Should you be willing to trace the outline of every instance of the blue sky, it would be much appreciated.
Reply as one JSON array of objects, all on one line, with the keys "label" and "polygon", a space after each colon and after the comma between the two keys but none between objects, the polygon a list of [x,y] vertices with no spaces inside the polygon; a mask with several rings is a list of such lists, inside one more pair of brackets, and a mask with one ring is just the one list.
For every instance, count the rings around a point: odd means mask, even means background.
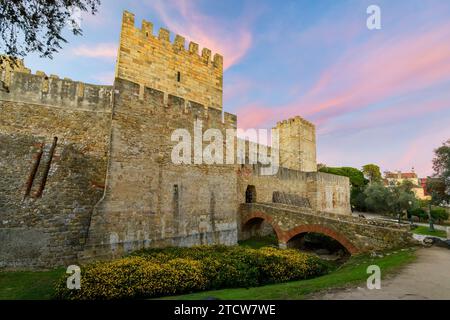
[{"label": "blue sky", "polygon": [[[165,0],[161,1],[150,0],[134,1],[104,0],[96,17],[85,15],[82,22],[83,37],[66,36],[69,42],[52,60],[44,60],[32,55],[24,60],[31,69],[91,83],[112,84],[122,12],[127,10],[136,14],[136,24],[145,19],[154,23],[154,34],[161,26],[224,55],[224,110],[238,115],[238,125],[243,128],[269,128],[281,119],[299,115],[315,123],[317,127],[318,161],[331,166],[361,166],[368,163],[377,163],[384,170],[410,170],[413,166],[421,177],[432,173],[431,162],[433,150],[450,137],[450,0],[366,1],[334,1],[330,0],[296,1]],[[376,3],[381,9],[382,30],[368,30],[366,26],[366,7]]]}]

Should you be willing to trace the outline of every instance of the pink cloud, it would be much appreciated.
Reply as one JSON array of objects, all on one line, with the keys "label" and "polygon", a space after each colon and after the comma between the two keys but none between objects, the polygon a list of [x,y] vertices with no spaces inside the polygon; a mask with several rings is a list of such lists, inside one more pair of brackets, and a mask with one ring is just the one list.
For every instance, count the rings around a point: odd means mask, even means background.
[{"label": "pink cloud", "polygon": [[158,14],[171,31],[184,36],[189,40],[198,43],[201,47],[205,47],[224,56],[224,68],[225,70],[238,63],[244,57],[251,47],[253,37],[248,25],[249,16],[244,21],[238,18],[232,22],[229,20],[219,22],[216,17],[212,17],[202,14],[199,8],[195,6],[195,1],[180,0],[176,1],[153,1],[148,3]]},{"label": "pink cloud", "polygon": [[115,59],[117,55],[117,44],[113,43],[100,43],[93,46],[83,45],[79,46],[72,49],[72,53],[77,56],[92,58],[109,59],[107,60]]},{"label": "pink cloud", "polygon": [[[277,108],[275,120],[296,115],[300,115],[311,119],[317,124],[324,124],[335,117],[343,114],[362,109],[374,103],[382,102],[386,99],[410,93],[434,86],[450,79],[450,41],[450,24],[444,24],[436,27],[430,31],[419,34],[406,35],[401,38],[394,38],[384,42],[379,36],[358,47],[354,47],[330,68],[324,71],[322,75],[309,91],[291,103]],[[270,106],[261,106],[259,112],[257,106],[253,105],[251,110],[254,114],[261,112],[258,117],[261,123],[267,123],[275,112],[269,112]],[[259,125],[253,121],[252,125]],[[242,114],[247,113],[241,109]]]},{"label": "pink cloud", "polygon": [[269,108],[263,108],[257,105],[253,104],[254,105],[249,105],[239,109],[237,113],[238,121],[238,127],[243,129],[256,128],[262,128],[269,124],[271,120],[273,120],[276,114],[276,110]]},{"label": "pink cloud", "polygon": [[232,100],[232,99],[242,97],[246,95],[251,89],[253,85],[251,80],[246,78],[238,77],[240,78],[235,78],[230,81],[225,81],[224,84],[224,101],[226,102]]},{"label": "pink cloud", "polygon": [[412,101],[408,100],[403,102],[392,104],[386,107],[365,114],[358,117],[356,122],[354,118],[351,123],[342,121],[326,123],[328,125],[318,128],[318,134],[329,134],[341,132],[349,133],[391,124],[396,126],[400,123],[404,123],[407,119],[411,119],[430,115],[436,112],[449,108],[450,104],[450,97],[445,96],[428,100]]},{"label": "pink cloud", "polygon": [[397,168],[405,170],[414,167],[416,171],[423,177],[433,174],[432,165],[433,150],[439,147],[444,142],[450,139],[450,127],[443,123],[436,123],[435,125],[424,131],[423,131],[408,144],[405,151],[396,164]]}]

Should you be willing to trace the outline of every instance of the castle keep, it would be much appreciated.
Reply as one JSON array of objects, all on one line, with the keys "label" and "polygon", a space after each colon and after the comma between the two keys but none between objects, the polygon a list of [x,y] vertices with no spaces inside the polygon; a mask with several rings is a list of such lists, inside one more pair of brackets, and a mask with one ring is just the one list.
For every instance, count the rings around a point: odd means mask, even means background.
[{"label": "castle keep", "polygon": [[223,132],[236,128],[236,116],[223,111],[223,57],[204,48],[200,51],[197,43],[186,44],[183,37],[177,35],[171,43],[169,30],[161,29],[155,37],[151,23],[143,21],[141,28],[136,27],[133,14],[124,12],[114,85],[110,86],[91,85],[39,72],[33,74],[21,63],[13,64],[5,61],[0,69],[0,267],[25,268],[57,266],[98,259],[110,259],[143,247],[172,246],[188,246],[202,244],[235,244],[242,234],[239,207],[244,202],[279,202],[308,208],[309,212],[327,212],[337,215],[350,215],[349,178],[316,172],[315,126],[298,116],[278,123],[279,135],[280,168],[275,175],[261,175],[259,164],[176,165],[171,160],[171,152],[176,142],[171,141],[171,133],[180,127],[192,131],[195,120],[202,120],[204,130],[215,128]]}]

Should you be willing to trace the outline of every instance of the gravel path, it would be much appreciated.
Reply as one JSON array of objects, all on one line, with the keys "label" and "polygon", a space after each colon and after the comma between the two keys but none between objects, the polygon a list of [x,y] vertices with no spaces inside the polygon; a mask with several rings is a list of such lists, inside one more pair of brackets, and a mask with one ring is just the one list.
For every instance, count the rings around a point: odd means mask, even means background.
[{"label": "gravel path", "polygon": [[311,298],[316,299],[358,300],[375,299],[403,299],[450,299],[450,250],[444,248],[434,247],[429,248],[422,248],[417,251],[418,257],[416,261],[410,264],[405,267],[395,275],[389,276],[381,281],[381,289],[377,290],[370,290],[365,287],[332,290],[325,293],[317,294]]}]

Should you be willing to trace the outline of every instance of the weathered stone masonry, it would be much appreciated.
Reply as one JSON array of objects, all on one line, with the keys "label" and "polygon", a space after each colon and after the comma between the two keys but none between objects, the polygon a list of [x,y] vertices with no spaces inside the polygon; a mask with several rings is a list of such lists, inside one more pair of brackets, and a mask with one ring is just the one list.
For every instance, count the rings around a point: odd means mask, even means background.
[{"label": "weathered stone masonry", "polygon": [[169,32],[163,28],[154,37],[151,24],[144,21],[141,28],[135,28],[133,14],[124,12],[115,79],[113,86],[97,86],[60,78],[40,72],[33,74],[20,62],[16,65],[5,63],[0,69],[0,267],[17,268],[50,267],[100,259],[110,259],[139,248],[159,246],[189,246],[199,244],[235,244],[240,234],[241,220],[240,204],[245,202],[249,189],[254,191],[252,202],[290,201],[296,204],[307,204],[313,212],[325,211],[340,215],[350,215],[349,196],[349,182],[347,178],[316,172],[315,137],[314,125],[298,117],[280,123],[280,155],[283,166],[274,177],[259,175],[259,165],[174,165],[171,160],[171,151],[176,142],[170,140],[174,129],[185,128],[192,133],[194,120],[203,120],[203,129],[216,128],[224,134],[226,129],[236,128],[236,116],[222,111],[223,58],[205,48],[199,53],[198,44],[190,43],[186,49],[183,36],[175,36],[174,44],[169,41]]}]

